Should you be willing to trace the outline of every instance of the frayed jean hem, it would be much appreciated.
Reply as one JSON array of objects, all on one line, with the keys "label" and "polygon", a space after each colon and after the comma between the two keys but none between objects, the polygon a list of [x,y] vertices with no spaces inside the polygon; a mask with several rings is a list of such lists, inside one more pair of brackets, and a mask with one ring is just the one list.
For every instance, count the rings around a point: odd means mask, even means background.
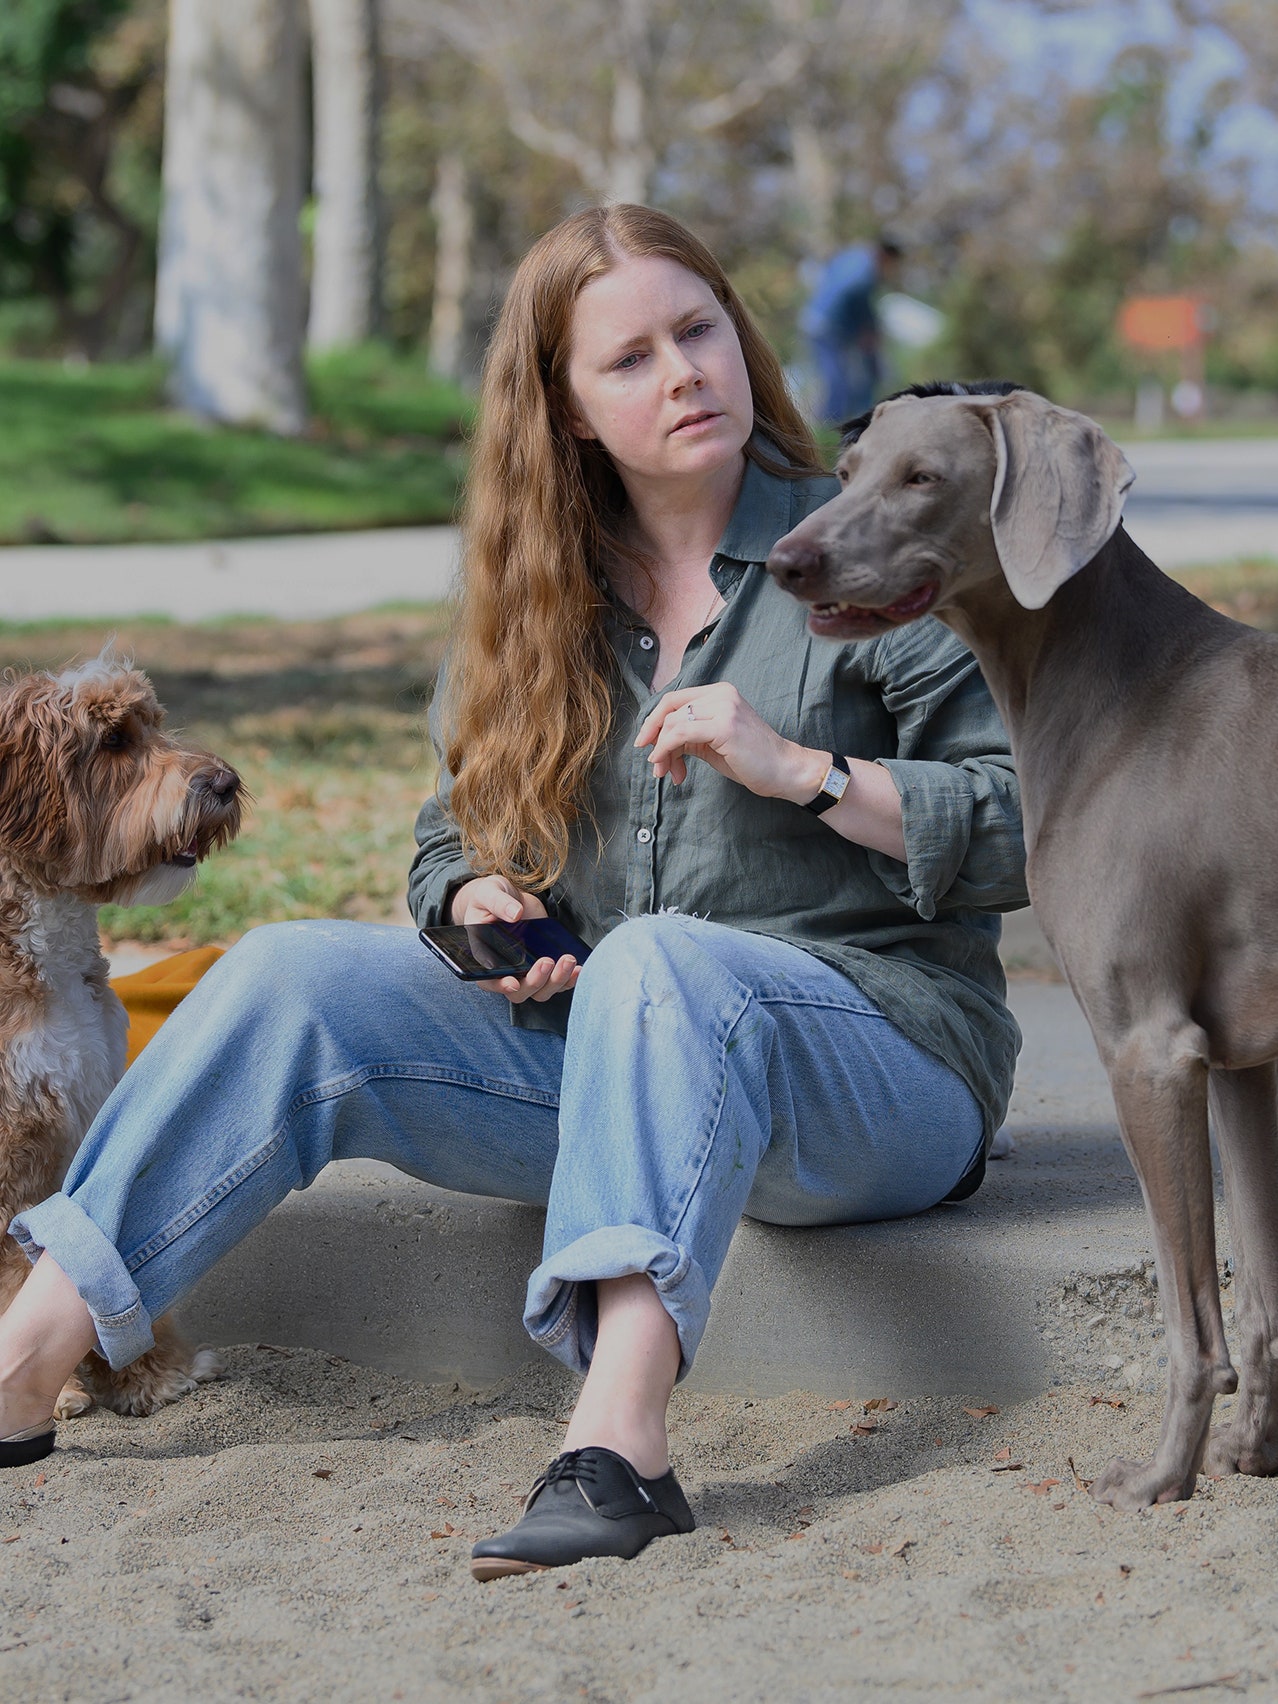
[{"label": "frayed jean hem", "polygon": [[597,1314],[593,1299],[585,1306],[581,1286],[642,1272],[650,1278],[678,1333],[681,1355],[678,1377],[681,1381],[690,1369],[710,1315],[710,1290],[703,1270],[687,1250],[646,1227],[630,1225],[595,1229],[544,1260],[528,1282],[524,1324],[532,1339],[565,1365],[583,1376],[589,1369],[596,1343]]},{"label": "frayed jean hem", "polygon": [[115,1371],[123,1369],[154,1345],[152,1319],[116,1247],[75,1201],[60,1192],[18,1215],[8,1228],[33,1265],[45,1251],[69,1278],[90,1312],[101,1353]]}]

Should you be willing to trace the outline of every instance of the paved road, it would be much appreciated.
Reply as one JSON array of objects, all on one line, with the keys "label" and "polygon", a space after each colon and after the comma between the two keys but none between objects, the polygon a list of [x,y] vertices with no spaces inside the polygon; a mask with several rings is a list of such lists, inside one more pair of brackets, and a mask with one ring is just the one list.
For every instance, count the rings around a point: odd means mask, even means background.
[{"label": "paved road", "polygon": [[[424,528],[165,546],[0,548],[0,619],[27,621],[59,615],[111,619],[144,612],[197,620],[235,613],[319,617],[400,601],[431,601],[448,596],[456,568],[457,536],[452,528]],[[1126,447],[1139,478],[1126,508],[1130,532],[1157,562],[1169,569],[1251,555],[1278,557],[1278,443],[1278,439],[1146,443]]]}]

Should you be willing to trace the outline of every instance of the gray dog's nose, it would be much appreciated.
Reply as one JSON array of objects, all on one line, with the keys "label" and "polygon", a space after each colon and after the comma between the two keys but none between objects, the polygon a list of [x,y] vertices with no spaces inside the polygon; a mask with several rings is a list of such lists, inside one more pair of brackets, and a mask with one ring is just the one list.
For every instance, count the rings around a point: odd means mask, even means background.
[{"label": "gray dog's nose", "polygon": [[823,581],[826,566],[823,548],[792,535],[779,541],[772,551],[766,563],[767,570],[782,588],[801,599]]}]

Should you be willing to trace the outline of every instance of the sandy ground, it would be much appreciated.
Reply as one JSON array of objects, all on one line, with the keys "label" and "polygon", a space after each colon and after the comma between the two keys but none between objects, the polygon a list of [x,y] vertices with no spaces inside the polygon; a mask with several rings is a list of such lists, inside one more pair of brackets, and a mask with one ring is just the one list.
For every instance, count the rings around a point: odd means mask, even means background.
[{"label": "sandy ground", "polygon": [[795,1394],[768,1402],[680,1393],[674,1405],[674,1456],[700,1525],[694,1536],[657,1542],[640,1559],[475,1585],[466,1568],[470,1542],[510,1523],[528,1481],[557,1449],[572,1383],[549,1363],[481,1394],[407,1384],[317,1352],[249,1345],[226,1351],[227,1376],[148,1421],[97,1413],[63,1427],[62,1447],[47,1463],[0,1479],[0,1698],[114,1704],[129,1700],[578,1700],[1006,1699],[1278,1698],[1278,1487],[1256,1480],[1201,1481],[1195,1500],[1132,1517],[1097,1506],[1083,1487],[1113,1453],[1148,1453],[1157,1434],[1160,1400],[1149,1388],[1113,1394],[1066,1378],[1085,1329],[1083,1300],[1062,1295],[1061,1383],[1036,1400],[982,1415],[982,1393],[872,1407]]}]

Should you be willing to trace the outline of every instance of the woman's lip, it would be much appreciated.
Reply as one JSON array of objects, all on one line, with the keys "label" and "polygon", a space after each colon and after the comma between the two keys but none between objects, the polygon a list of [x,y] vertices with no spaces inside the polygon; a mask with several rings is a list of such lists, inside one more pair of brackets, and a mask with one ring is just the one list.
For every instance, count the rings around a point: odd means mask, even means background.
[{"label": "woman's lip", "polygon": [[688,417],[672,429],[671,435],[698,427],[703,425],[707,425],[721,417],[719,411],[704,411],[694,416]]}]

